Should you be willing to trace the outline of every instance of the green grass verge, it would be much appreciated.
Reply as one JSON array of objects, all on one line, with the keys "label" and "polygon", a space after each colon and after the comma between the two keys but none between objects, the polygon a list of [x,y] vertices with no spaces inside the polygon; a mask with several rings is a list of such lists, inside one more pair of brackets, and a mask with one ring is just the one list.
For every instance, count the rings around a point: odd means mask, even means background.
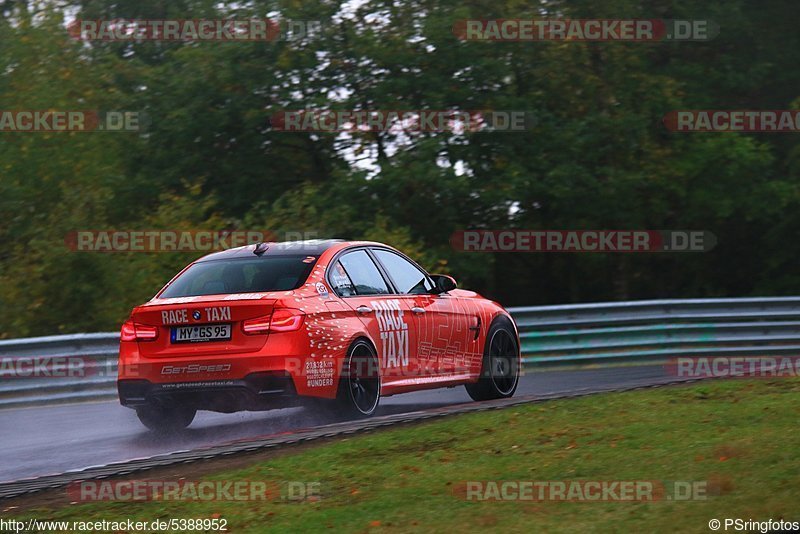
[{"label": "green grass verge", "polygon": [[[534,531],[674,531],[707,532],[710,518],[799,519],[796,498],[800,484],[800,435],[797,431],[799,380],[710,381],[688,387],[646,390],[543,403],[455,417],[445,420],[357,436],[268,459],[247,468],[215,474],[202,480],[249,480],[280,484],[286,481],[319,481],[323,498],[316,502],[176,502],[99,503],[26,511],[25,517],[79,520],[102,520],[211,517],[227,518],[230,532],[347,530],[355,532],[374,531],[462,532],[475,531],[529,532]],[[468,502],[459,490],[467,480],[627,480],[708,481],[710,494],[706,500],[643,502]],[[192,466],[186,467],[186,477],[192,479]]]}]

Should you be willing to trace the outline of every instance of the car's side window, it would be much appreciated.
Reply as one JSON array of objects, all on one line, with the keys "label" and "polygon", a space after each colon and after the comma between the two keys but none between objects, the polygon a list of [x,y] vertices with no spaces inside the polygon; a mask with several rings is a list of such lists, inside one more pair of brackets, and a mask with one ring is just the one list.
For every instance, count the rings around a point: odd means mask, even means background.
[{"label": "car's side window", "polygon": [[401,256],[390,251],[379,249],[372,250],[386,270],[394,283],[399,293],[404,294],[427,294],[433,289],[433,285],[427,276],[418,268],[413,264]]},{"label": "car's side window", "polygon": [[339,261],[355,287],[357,295],[389,294],[390,292],[387,285],[374,262],[369,256],[365,250],[358,250],[342,255]]},{"label": "car's side window", "polygon": [[343,297],[352,296],[356,295],[355,287],[340,262],[337,261],[331,268],[330,271],[329,281],[336,294]]}]

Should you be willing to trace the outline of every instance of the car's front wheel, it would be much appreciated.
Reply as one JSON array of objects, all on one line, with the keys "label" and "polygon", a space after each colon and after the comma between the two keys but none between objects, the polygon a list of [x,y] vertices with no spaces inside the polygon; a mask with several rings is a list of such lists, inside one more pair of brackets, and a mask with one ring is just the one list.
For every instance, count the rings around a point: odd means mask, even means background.
[{"label": "car's front wheel", "polygon": [[192,408],[182,407],[149,406],[137,408],[136,411],[137,415],[142,424],[150,430],[161,433],[170,433],[182,430],[189,426],[193,420],[196,414],[196,410]]},{"label": "car's front wheel", "polygon": [[465,385],[468,393],[473,400],[480,401],[512,397],[518,384],[520,368],[519,349],[514,328],[509,319],[501,317],[493,322],[489,329],[485,346],[480,376],[477,382]]}]

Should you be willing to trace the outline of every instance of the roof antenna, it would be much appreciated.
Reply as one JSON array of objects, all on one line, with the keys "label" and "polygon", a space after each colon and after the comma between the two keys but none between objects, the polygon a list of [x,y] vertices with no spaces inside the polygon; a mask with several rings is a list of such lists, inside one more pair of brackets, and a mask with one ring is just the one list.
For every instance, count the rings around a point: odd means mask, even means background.
[{"label": "roof antenna", "polygon": [[260,256],[264,254],[267,250],[269,247],[268,243],[264,242],[259,242],[255,247],[253,251],[254,255]]}]

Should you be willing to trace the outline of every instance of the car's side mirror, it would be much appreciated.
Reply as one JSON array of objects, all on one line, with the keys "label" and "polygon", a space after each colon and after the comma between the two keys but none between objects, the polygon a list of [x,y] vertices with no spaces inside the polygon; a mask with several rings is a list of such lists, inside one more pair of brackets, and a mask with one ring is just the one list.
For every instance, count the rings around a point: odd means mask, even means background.
[{"label": "car's side mirror", "polygon": [[430,275],[435,285],[433,292],[436,294],[444,293],[453,290],[457,288],[457,283],[453,277],[446,275]]}]

